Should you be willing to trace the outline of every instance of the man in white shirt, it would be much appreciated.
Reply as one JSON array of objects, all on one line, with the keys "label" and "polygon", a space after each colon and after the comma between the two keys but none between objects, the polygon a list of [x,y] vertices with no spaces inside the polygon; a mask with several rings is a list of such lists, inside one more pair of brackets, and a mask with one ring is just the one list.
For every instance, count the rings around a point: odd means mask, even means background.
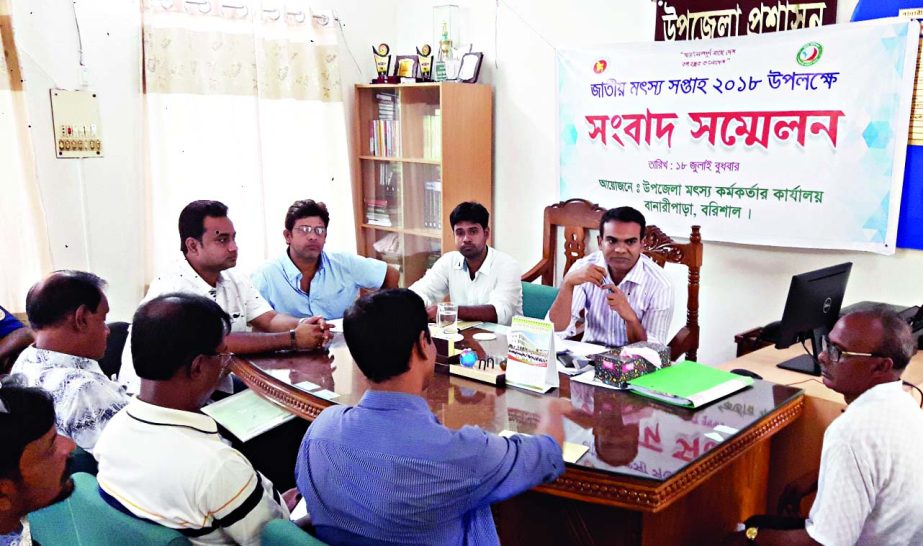
[{"label": "man in white shirt", "polygon": [[[329,328],[321,316],[300,319],[274,311],[255,288],[248,277],[232,270],[237,261],[238,251],[235,227],[227,215],[228,207],[217,201],[194,201],[185,207],[179,216],[179,231],[183,256],[175,262],[170,270],[158,276],[151,284],[143,301],[148,301],[162,294],[173,292],[188,292],[212,299],[231,317],[231,332],[227,338],[229,350],[236,353],[245,354],[274,351],[283,349],[310,350],[322,348],[331,337]],[[123,354],[119,381],[127,386],[130,392],[136,392],[138,384],[127,345]]]},{"label": "man in white shirt", "polygon": [[103,499],[115,508],[140,518],[179,530],[195,544],[259,544],[260,531],[270,520],[289,517],[288,511],[270,482],[256,470],[242,454],[225,443],[219,435],[216,422],[199,411],[228,371],[233,354],[228,352],[226,336],[230,329],[230,318],[215,302],[204,297],[186,293],[174,293],[157,297],[141,305],[134,316],[130,343],[134,366],[141,379],[140,392],[125,409],[113,418],[99,440],[95,454],[99,464],[98,481]]},{"label": "man in white shirt", "polygon": [[35,343],[23,350],[10,372],[19,375],[27,386],[38,387],[50,393],[54,401],[58,431],[91,453],[99,435],[110,419],[128,403],[128,396],[119,385],[104,375],[97,362],[105,353],[109,330],[105,320],[110,307],[103,291],[105,282],[94,274],[80,271],[57,271],[32,287],[27,294],[26,308],[30,322],[35,330]]},{"label": "man in white shirt", "polygon": [[522,314],[522,291],[520,266],[512,257],[486,245],[490,236],[489,213],[483,205],[473,202],[462,202],[450,213],[450,223],[454,232],[457,250],[444,254],[422,278],[409,287],[425,301],[429,320],[436,320],[436,304],[447,297],[458,306],[458,320],[490,322],[509,325],[513,316]]},{"label": "man in white shirt", "polygon": [[848,408],[825,431],[816,496],[804,529],[782,531],[750,527],[744,532],[730,537],[726,543],[793,546],[821,544],[825,546],[900,544],[923,544],[923,445],[923,413],[911,396],[902,389],[901,376],[915,350],[911,329],[897,314],[883,306],[871,310],[852,313],[841,318],[827,337],[820,358],[824,385],[844,395]]}]

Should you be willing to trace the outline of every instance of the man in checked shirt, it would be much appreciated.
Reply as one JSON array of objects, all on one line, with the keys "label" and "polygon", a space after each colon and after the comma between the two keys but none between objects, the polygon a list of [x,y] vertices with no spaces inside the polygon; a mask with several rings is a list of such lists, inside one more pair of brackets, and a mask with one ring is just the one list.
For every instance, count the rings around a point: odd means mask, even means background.
[{"label": "man in checked shirt", "polygon": [[629,206],[607,210],[600,221],[598,241],[599,250],[575,262],[564,278],[559,292],[547,315],[554,324],[556,330],[570,336],[576,334],[576,324],[583,313],[586,324],[583,341],[615,347],[641,341],[666,344],[668,331],[673,315],[674,301],[673,288],[662,268],[641,253],[646,224],[644,215]]}]

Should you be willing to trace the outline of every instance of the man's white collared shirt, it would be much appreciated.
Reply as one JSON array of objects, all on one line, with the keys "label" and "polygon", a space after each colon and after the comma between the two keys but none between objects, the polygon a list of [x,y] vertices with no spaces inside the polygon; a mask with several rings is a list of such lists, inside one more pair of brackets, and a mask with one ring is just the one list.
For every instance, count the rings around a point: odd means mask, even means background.
[{"label": "man's white collared shirt", "polygon": [[[99,440],[95,454],[99,464],[98,481],[101,489],[138,517],[181,531],[195,544],[207,545],[222,544],[258,545],[261,529],[271,520],[288,517],[288,511],[269,481],[254,469],[248,460],[220,437],[215,421],[206,415],[161,407],[133,398],[127,407],[113,418]],[[206,535],[190,536],[203,530]]]},{"label": "man's white collared shirt", "polygon": [[56,416],[56,428],[58,432],[70,438],[79,446],[89,452],[93,451],[100,433],[107,424],[128,402],[129,398],[123,388],[105,376],[95,360],[43,349],[38,349],[33,345],[26,348],[19,356],[10,373],[20,375],[26,382],[27,386],[40,388],[52,395]]},{"label": "man's white collared shirt", "polygon": [[817,495],[806,524],[807,533],[816,541],[826,546],[852,545],[923,544],[923,412],[913,398],[903,390],[900,380],[875,386],[858,397],[826,430],[823,443]]},{"label": "man's white collared shirt", "polygon": [[452,251],[441,256],[423,278],[411,285],[409,289],[419,294],[427,306],[441,302],[448,295],[451,302],[459,306],[493,305],[497,314],[497,323],[509,325],[513,316],[522,314],[522,296],[521,273],[518,263],[510,256],[491,247],[487,247],[487,256],[472,280],[464,257],[459,251]]},{"label": "man's white collared shirt", "polygon": [[[191,293],[212,299],[231,317],[231,332],[250,332],[252,329],[249,323],[256,318],[274,309],[264,300],[249,278],[231,269],[220,272],[218,282],[213,287],[200,277],[183,256],[173,264],[170,270],[160,275],[152,282],[142,303],[146,302],[158,296],[174,292]],[[140,380],[136,374],[131,356],[129,331],[129,340],[123,349],[120,371],[118,377],[119,383],[125,386],[129,393],[137,393],[140,387]],[[224,392],[231,392],[231,380],[228,376],[218,389]]]}]

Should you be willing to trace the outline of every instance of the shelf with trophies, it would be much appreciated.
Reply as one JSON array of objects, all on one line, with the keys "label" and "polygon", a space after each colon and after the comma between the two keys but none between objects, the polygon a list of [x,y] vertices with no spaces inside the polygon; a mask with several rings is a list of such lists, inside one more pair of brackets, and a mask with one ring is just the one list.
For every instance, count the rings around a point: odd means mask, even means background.
[{"label": "shelf with trophies", "polygon": [[401,271],[401,286],[408,286],[421,277],[443,253],[456,249],[448,217],[452,209],[462,201],[478,201],[492,211],[492,88],[487,85],[454,81],[433,82],[431,48],[427,45],[418,48],[416,57],[400,56],[392,71],[389,48],[383,44],[374,49],[379,76],[375,83],[356,86],[356,143],[353,193],[355,202],[359,254],[384,260]]}]

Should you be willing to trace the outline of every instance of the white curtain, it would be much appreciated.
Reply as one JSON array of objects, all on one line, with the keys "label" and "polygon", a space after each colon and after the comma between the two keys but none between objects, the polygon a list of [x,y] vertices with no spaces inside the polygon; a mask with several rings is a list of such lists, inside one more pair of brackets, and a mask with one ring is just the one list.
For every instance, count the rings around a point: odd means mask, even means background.
[{"label": "white curtain", "polygon": [[252,0],[146,0],[143,15],[146,165],[148,215],[146,222],[149,246],[146,281],[179,255],[178,215],[184,205],[195,199],[216,199],[228,205],[238,234],[239,267],[247,272],[284,249],[282,233],[285,211],[294,200],[309,198],[326,202],[332,214],[328,248],[355,251],[355,232],[344,112],[339,79],[336,24],[329,13],[312,13],[306,4]]},{"label": "white curtain", "polygon": [[30,135],[20,74],[20,68],[12,31],[10,6],[8,0],[0,0],[0,95],[0,163],[2,170],[0,177],[0,218],[2,229],[0,240],[0,305],[12,312],[22,312],[25,306],[25,296],[27,289],[51,268],[50,251],[45,220],[35,174]]}]

